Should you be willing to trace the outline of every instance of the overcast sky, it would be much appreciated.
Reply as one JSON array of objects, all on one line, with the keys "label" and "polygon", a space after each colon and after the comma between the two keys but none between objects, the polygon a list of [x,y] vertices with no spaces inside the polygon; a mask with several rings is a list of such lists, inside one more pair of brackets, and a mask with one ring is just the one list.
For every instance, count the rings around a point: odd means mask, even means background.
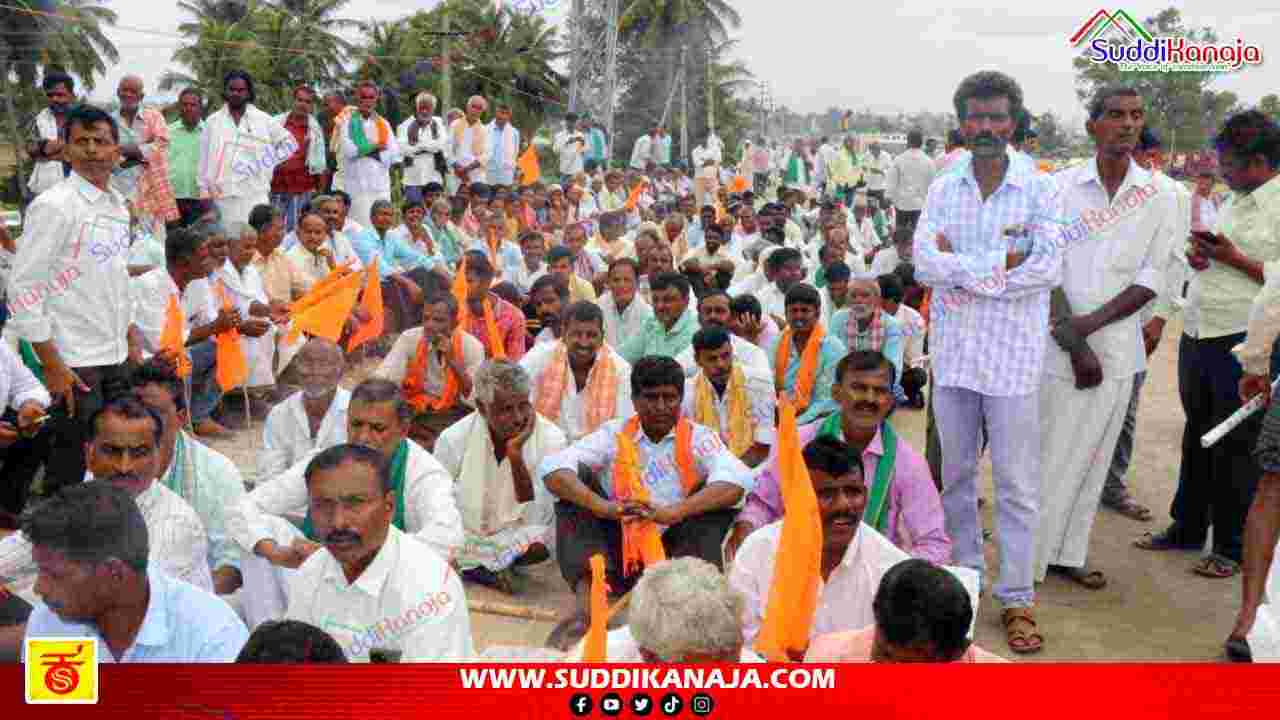
[{"label": "overcast sky", "polygon": [[[955,0],[950,3],[906,0],[882,4],[816,0],[730,0],[743,17],[738,53],[760,80],[770,84],[775,101],[801,112],[822,111],[829,107],[891,111],[950,111],[953,90],[964,76],[979,69],[1001,69],[1019,80],[1031,111],[1052,110],[1066,121],[1084,119],[1076,97],[1068,37],[1101,6],[1097,0],[1056,0],[1051,3],[1029,3],[1024,0]],[[1236,37],[1263,47],[1264,65],[1225,76],[1216,87],[1234,91],[1248,104],[1268,93],[1280,91],[1280,3],[1233,0],[1174,0],[1189,24],[1216,27],[1223,42],[1234,42]],[[173,34],[183,15],[175,5],[151,0],[113,0],[108,4],[119,13],[120,28],[107,30],[125,61],[100,81],[95,97],[109,97],[124,69],[141,74],[150,89],[167,66],[178,41],[136,30]],[[434,4],[433,0],[366,0],[347,6],[350,18],[394,19]],[[1105,7],[1125,9],[1141,20],[1172,3],[1143,1]],[[553,17],[562,17],[571,0],[507,0],[556,6],[546,11]]]}]

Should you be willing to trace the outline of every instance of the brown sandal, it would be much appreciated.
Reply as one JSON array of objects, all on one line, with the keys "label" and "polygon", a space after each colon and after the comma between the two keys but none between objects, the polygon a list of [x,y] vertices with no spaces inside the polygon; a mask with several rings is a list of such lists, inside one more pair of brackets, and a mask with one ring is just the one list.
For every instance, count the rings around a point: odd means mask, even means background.
[{"label": "brown sandal", "polygon": [[[1024,654],[1039,652],[1043,646],[1043,637],[1036,631],[1037,625],[1032,616],[1030,608],[1024,607],[1008,608],[1003,611],[1002,618],[1006,631],[1009,648],[1015,653]],[[1029,627],[1029,632],[1027,627],[1023,626],[1014,627],[1014,623],[1020,621]]]}]

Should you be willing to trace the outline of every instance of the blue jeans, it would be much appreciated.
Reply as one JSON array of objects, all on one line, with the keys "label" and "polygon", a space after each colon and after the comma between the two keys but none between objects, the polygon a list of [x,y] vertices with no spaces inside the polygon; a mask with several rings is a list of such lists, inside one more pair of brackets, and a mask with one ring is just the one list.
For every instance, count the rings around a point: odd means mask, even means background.
[{"label": "blue jeans", "polygon": [[207,339],[189,348],[191,363],[191,404],[190,411],[192,425],[208,420],[222,398],[223,392],[216,380],[214,371],[216,354],[215,344],[212,339]]}]

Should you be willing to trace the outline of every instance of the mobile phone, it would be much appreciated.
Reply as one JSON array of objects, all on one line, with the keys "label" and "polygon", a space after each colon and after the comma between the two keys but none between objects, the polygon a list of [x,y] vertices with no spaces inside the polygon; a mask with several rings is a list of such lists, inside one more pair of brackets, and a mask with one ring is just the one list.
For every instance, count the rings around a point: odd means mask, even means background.
[{"label": "mobile phone", "polygon": [[1195,231],[1191,233],[1193,237],[1206,243],[1213,245],[1215,245],[1219,243],[1218,237],[1212,233],[1205,231]]}]

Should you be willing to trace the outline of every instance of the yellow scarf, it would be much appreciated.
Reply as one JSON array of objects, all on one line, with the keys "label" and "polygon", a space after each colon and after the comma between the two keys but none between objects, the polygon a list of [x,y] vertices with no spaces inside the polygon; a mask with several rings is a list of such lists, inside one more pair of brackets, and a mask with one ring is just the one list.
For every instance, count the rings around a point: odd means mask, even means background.
[{"label": "yellow scarf", "polygon": [[[751,408],[745,385],[745,374],[738,364],[734,363],[726,389],[728,404],[728,428],[727,443],[734,455],[740,457],[754,445],[754,429],[750,412]],[[695,391],[695,421],[714,430],[724,438],[725,434],[722,430],[719,414],[716,408],[714,388],[704,373],[699,373]]]}]

